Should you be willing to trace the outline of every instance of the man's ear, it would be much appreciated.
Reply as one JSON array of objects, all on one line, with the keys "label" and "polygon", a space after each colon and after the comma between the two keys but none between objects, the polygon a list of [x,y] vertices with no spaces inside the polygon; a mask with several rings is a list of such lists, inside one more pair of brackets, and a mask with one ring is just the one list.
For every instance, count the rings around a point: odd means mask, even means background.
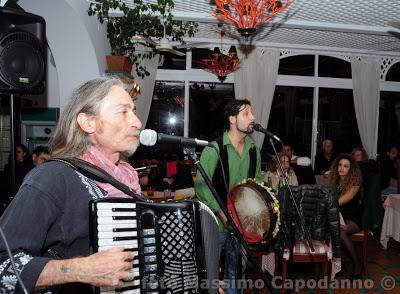
[{"label": "man's ear", "polygon": [[94,133],[96,130],[96,121],[94,116],[83,113],[79,113],[77,119],[77,121],[81,129],[85,132],[89,134]]},{"label": "man's ear", "polygon": [[235,124],[236,122],[236,116],[229,116],[229,120],[230,124]]}]

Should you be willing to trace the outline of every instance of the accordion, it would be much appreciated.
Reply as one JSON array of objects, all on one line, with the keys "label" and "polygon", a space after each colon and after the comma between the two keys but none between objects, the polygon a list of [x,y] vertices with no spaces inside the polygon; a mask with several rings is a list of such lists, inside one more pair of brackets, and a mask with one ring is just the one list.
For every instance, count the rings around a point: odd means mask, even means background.
[{"label": "accordion", "polygon": [[200,202],[190,200],[161,203],[139,202],[125,198],[105,198],[91,201],[90,206],[90,232],[91,246],[95,252],[122,245],[127,250],[133,251],[135,255],[133,266],[135,277],[133,281],[125,282],[123,288],[118,289],[102,287],[95,289],[97,293],[155,294],[172,293],[218,293],[217,287],[210,286],[210,282],[218,280],[218,265],[219,257],[218,226],[216,218],[209,208]]}]

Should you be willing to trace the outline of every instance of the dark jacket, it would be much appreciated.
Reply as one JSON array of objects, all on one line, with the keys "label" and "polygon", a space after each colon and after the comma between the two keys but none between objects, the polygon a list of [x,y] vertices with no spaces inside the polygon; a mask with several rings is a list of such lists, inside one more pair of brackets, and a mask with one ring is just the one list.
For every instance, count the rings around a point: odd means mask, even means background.
[{"label": "dark jacket", "polygon": [[[300,211],[303,216],[306,229],[308,229],[313,240],[332,240],[333,257],[341,257],[340,228],[337,191],[325,187],[320,185],[301,185],[297,187],[292,187],[293,194]],[[287,192],[280,201],[282,221],[282,227],[288,236],[292,243],[296,241],[306,239],[306,236],[302,230],[300,223],[297,216],[295,208]]]}]

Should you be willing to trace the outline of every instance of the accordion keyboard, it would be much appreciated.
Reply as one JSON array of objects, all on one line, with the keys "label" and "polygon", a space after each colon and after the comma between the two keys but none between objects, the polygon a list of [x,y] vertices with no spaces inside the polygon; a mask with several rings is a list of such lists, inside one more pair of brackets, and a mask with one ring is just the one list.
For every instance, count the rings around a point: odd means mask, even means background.
[{"label": "accordion keyboard", "polygon": [[200,219],[194,204],[190,201],[186,201],[166,203],[153,203],[135,202],[129,199],[120,199],[106,198],[91,202],[90,212],[91,230],[91,243],[94,251],[100,251],[114,247],[121,246],[135,253],[132,271],[134,275],[134,281],[125,282],[123,288],[119,289],[101,287],[99,292],[109,294],[113,293],[136,294],[158,294],[171,293],[194,294],[199,293],[198,281],[202,278],[205,272]]}]

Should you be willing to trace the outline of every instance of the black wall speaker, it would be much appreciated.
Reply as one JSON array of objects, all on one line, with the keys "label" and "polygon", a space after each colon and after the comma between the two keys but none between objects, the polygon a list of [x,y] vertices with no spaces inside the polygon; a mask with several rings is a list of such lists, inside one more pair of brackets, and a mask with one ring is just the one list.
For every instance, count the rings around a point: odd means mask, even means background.
[{"label": "black wall speaker", "polygon": [[42,17],[22,11],[10,8],[0,7],[0,93],[38,94],[42,93],[45,89],[47,51],[46,42],[45,21]]}]

